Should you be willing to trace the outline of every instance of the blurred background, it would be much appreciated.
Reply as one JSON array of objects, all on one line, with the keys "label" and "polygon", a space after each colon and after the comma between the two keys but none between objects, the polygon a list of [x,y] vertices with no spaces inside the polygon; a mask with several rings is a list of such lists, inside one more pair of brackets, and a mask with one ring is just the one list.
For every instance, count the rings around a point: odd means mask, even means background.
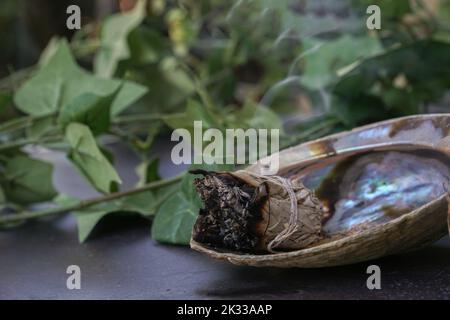
[{"label": "blurred background", "polygon": [[[228,1],[152,0],[147,2],[145,18],[125,36],[130,53],[119,62],[112,75],[116,77],[130,79],[147,86],[150,90],[140,106],[134,106],[133,112],[172,112],[184,109],[187,99],[202,96],[193,80],[200,82],[210,95],[211,103],[220,108],[234,111],[248,104],[266,105],[282,117],[287,131],[305,130],[321,122],[318,133],[309,138],[361,124],[392,117],[430,111],[446,111],[448,106],[447,80],[442,79],[449,71],[444,51],[448,48],[441,42],[449,40],[450,6],[448,0],[381,0],[377,1],[357,0]],[[102,25],[115,14],[128,12],[133,9],[136,0],[60,0],[2,0],[0,7],[0,77],[7,77],[17,71],[34,65],[51,39],[56,36],[71,39],[71,47],[79,63],[87,69],[93,69],[93,62],[108,35],[102,36]],[[81,7],[83,30],[76,32],[66,29],[66,8],[73,3]],[[382,16],[382,29],[377,31],[367,30],[367,7],[371,4],[379,4]],[[365,79],[364,89],[345,77],[350,70]],[[120,21],[117,21],[117,42],[121,42]],[[438,43],[424,43],[424,40],[442,41]],[[404,46],[405,50],[391,50]],[[380,68],[376,71],[370,64]]]},{"label": "blurred background", "polygon": [[68,30],[66,26],[66,20],[68,16],[66,12],[67,7],[73,4],[80,6],[82,10],[82,25],[99,20],[106,15],[120,10],[120,6],[119,1],[111,0],[101,0],[97,1],[81,0],[76,0],[72,1],[68,0],[57,1],[45,0],[4,0],[0,5],[0,22],[2,54],[0,56],[0,76],[8,75],[13,70],[23,68],[32,65],[37,62],[40,54],[47,45],[50,39],[56,35],[70,38],[74,35],[74,30]]},{"label": "blurred background", "polygon": [[[98,79],[116,79],[141,85],[146,92],[107,121],[108,125],[99,132],[97,141],[101,145],[109,141],[120,141],[132,149],[140,162],[147,164],[161,155],[161,149],[170,149],[166,141],[173,128],[191,129],[194,120],[203,120],[204,128],[280,128],[282,148],[376,121],[413,114],[450,111],[450,0],[238,0],[234,1],[214,0],[59,0],[2,0],[0,6],[0,120],[4,122],[0,136],[5,151],[24,145],[30,141],[49,148],[69,152],[56,114],[41,123],[34,112],[34,100],[43,89],[22,94],[32,102],[18,107],[17,93],[24,83],[42,70],[51,55],[61,43],[58,39],[66,38],[72,56],[76,63]],[[66,25],[68,6],[74,4],[81,8],[81,30],[69,30]],[[367,7],[373,4],[380,6],[381,30],[369,30]],[[86,89],[81,79],[73,84],[77,90],[95,90],[95,84]],[[62,66],[63,73],[72,71],[70,56]],[[48,139],[61,141],[55,144],[46,143]],[[96,131],[96,123],[90,123],[91,130]],[[155,149],[155,142],[162,144]]]}]

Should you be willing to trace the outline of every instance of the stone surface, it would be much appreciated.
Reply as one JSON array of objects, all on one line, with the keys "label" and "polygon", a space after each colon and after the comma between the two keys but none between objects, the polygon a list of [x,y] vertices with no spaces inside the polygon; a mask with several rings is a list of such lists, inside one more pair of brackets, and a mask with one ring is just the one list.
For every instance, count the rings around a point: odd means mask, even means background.
[{"label": "stone surface", "polygon": [[[0,299],[171,299],[370,299],[450,299],[450,240],[446,238],[430,247],[414,252],[350,266],[320,269],[279,269],[240,267],[214,260],[184,247],[161,245],[151,240],[149,222],[140,218],[130,219],[111,218],[102,222],[86,244],[78,244],[75,220],[71,215],[52,220],[30,222],[17,228],[0,232]],[[51,159],[57,163],[58,186],[73,194],[88,196],[93,194],[83,181],[75,177],[76,173],[64,163],[64,159],[51,155]],[[116,147],[116,153],[121,175],[129,187],[135,179],[133,171],[136,161],[128,151]],[[381,267],[381,290],[368,290],[366,286],[366,269],[371,263]],[[81,290],[70,290],[66,289],[67,267],[75,264],[81,267]],[[165,168],[161,172],[168,174],[181,168]],[[167,157],[167,153],[163,153],[162,158]]]}]

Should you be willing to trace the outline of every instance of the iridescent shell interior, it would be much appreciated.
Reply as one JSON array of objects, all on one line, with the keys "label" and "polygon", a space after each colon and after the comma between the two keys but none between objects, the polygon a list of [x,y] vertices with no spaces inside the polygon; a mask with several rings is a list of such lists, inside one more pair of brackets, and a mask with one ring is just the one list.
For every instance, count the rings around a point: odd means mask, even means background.
[{"label": "iridescent shell interior", "polygon": [[315,167],[311,170],[305,169],[303,174],[298,176],[305,186],[313,190],[328,209],[329,213],[324,222],[323,227],[323,233],[331,235],[361,228],[366,228],[378,223],[384,223],[412,211],[441,196],[446,191],[446,184],[450,177],[450,160],[441,153],[424,149],[404,151],[374,151],[350,156],[327,165],[321,168]]}]

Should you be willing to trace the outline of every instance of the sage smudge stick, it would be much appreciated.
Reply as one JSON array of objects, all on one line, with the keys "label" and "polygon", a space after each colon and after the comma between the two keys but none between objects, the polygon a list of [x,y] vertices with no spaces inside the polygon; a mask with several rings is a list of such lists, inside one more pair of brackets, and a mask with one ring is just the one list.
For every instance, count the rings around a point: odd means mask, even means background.
[{"label": "sage smudge stick", "polygon": [[254,252],[265,251],[274,252],[278,250],[290,250],[303,248],[319,240],[321,236],[321,221],[326,210],[312,192],[299,181],[292,181],[276,176],[264,176],[242,171],[220,173],[201,171],[195,171],[191,173],[204,174],[203,178],[196,179],[194,183],[199,194],[204,204],[204,208],[200,210],[199,217],[194,227],[193,240],[232,250]]}]

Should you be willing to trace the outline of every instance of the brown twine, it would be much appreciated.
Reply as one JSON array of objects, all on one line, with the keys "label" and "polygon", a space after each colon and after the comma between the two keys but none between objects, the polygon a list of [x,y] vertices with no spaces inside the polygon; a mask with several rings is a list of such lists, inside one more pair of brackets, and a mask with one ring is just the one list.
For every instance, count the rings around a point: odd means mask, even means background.
[{"label": "brown twine", "polygon": [[281,183],[281,186],[285,189],[289,196],[291,205],[290,215],[289,219],[288,226],[273,239],[269,243],[267,248],[270,253],[276,253],[274,248],[279,246],[286,240],[290,237],[297,231],[299,226],[298,220],[298,201],[294,189],[290,180],[279,176],[275,176],[271,177],[267,177],[267,179],[275,183]]}]

